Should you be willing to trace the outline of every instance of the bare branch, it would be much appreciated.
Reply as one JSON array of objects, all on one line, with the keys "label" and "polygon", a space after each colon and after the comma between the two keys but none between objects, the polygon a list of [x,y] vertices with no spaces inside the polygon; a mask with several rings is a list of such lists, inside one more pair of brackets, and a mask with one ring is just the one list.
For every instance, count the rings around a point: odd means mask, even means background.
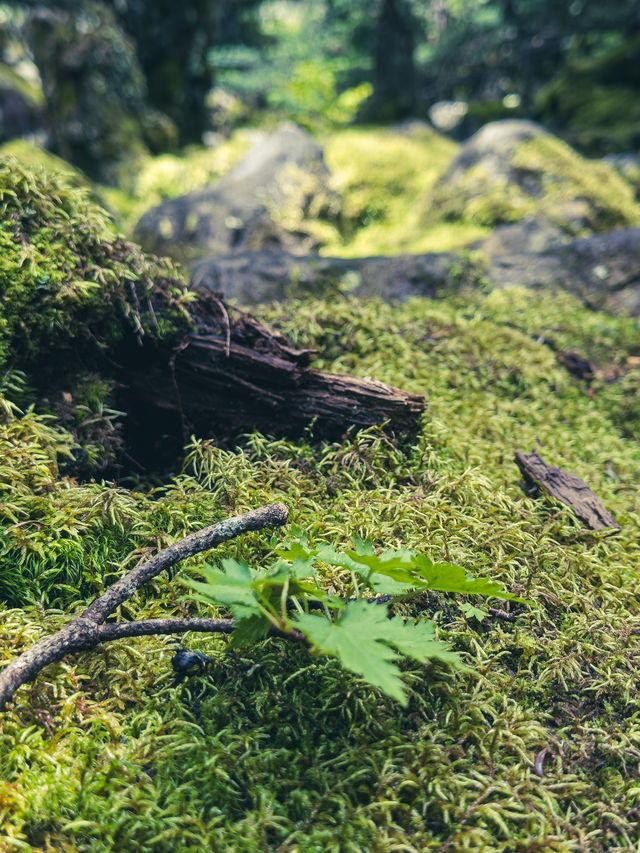
[{"label": "bare branch", "polygon": [[268,527],[280,526],[288,520],[288,509],[283,503],[275,503],[250,511],[243,515],[229,518],[194,533],[165,549],[149,560],[135,568],[113,585],[80,615],[100,625],[121,604],[127,600],[142,586],[162,571],[187,558],[247,532]]},{"label": "bare branch", "polygon": [[[172,618],[144,620],[122,623],[106,623],[98,627],[96,645],[107,641],[129,637],[193,632],[230,634],[235,628],[235,619],[195,618]],[[283,637],[301,642],[308,645],[308,640],[303,633],[295,629],[285,633],[272,626],[269,632],[269,636]]]},{"label": "bare branch", "polygon": [[56,633],[40,641],[9,664],[0,673],[0,711],[21,685],[34,679],[45,666],[61,659],[71,652],[93,649],[102,642],[120,637],[135,636],[156,633],[181,633],[192,630],[203,631],[207,630],[228,633],[233,629],[233,620],[199,619],[174,620],[170,619],[149,620],[131,623],[105,623],[106,618],[121,604],[126,601],[142,586],[162,571],[187,558],[249,531],[284,525],[288,518],[288,508],[280,502],[258,508],[245,514],[224,520],[194,533],[165,549],[132,570],[114,584],[82,613]]}]

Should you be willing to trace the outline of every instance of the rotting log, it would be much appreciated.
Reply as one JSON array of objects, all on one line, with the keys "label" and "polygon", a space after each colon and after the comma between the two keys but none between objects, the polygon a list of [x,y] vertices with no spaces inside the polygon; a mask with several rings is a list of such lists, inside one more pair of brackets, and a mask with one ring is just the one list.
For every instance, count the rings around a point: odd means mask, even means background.
[{"label": "rotting log", "polygon": [[528,485],[538,487],[547,494],[573,509],[577,517],[588,527],[594,530],[613,528],[619,529],[620,526],[612,514],[606,510],[597,496],[585,482],[574,473],[565,471],[559,467],[548,465],[536,451],[526,454],[517,449],[515,456],[515,461]]},{"label": "rotting log", "polygon": [[228,309],[217,295],[201,294],[198,302],[197,329],[182,342],[171,359],[171,370],[161,362],[145,360],[129,366],[126,376],[127,411],[141,407],[147,411],[172,410],[181,418],[184,436],[191,432],[216,436],[258,429],[264,433],[289,436],[300,434],[313,420],[315,437],[338,437],[350,427],[364,428],[383,423],[393,432],[407,432],[416,428],[425,406],[425,396],[400,390],[375,379],[326,372],[308,367],[316,351],[294,348],[282,337],[248,314]]},{"label": "rotting log", "polygon": [[[0,712],[20,686],[34,679],[45,666],[62,659],[68,654],[92,649],[104,642],[119,638],[145,635],[185,633],[189,631],[231,633],[234,626],[233,619],[175,618],[147,620],[136,622],[106,622],[107,618],[139,589],[164,570],[187,558],[247,532],[284,525],[288,519],[288,508],[280,502],[257,508],[242,515],[229,518],[193,533],[163,550],[131,570],[110,587],[86,609],[57,632],[41,640],[10,663],[0,673]],[[302,635],[293,634],[294,639],[303,639]]]}]

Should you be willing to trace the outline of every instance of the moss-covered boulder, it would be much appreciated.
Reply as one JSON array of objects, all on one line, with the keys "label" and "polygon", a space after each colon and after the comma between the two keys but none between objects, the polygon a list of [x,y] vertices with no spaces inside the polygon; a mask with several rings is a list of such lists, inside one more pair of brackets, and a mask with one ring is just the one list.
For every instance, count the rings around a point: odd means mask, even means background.
[{"label": "moss-covered boulder", "polygon": [[339,233],[322,247],[321,254],[348,257],[451,251],[486,236],[488,228],[472,222],[434,220],[430,217],[432,188],[445,172],[458,150],[459,146],[424,122],[412,121],[391,128],[361,127],[336,131],[324,140],[325,159],[332,175],[332,184],[344,199]]},{"label": "moss-covered boulder", "polygon": [[234,251],[280,247],[293,252],[307,252],[316,248],[335,232],[330,222],[337,219],[341,205],[339,196],[329,189],[327,168],[324,163],[322,150],[309,134],[292,124],[283,124],[270,134],[258,133],[253,147],[235,167],[214,184],[168,201],[146,212],[136,226],[134,235],[147,250],[169,255],[181,261],[191,261],[206,255],[219,255]]},{"label": "moss-covered boulder", "polygon": [[77,9],[39,9],[28,17],[29,43],[43,83],[51,147],[55,153],[82,169],[93,179],[116,185],[134,169],[137,161],[152,151],[166,150],[177,143],[177,132],[169,117],[149,107],[146,101],[146,84],[133,44],[118,25],[115,15],[105,4],[89,0]]},{"label": "moss-covered boulder", "polygon": [[640,149],[640,75],[638,58],[640,50],[640,36],[636,30],[624,38],[612,38],[609,44],[596,51],[585,51],[562,66],[556,75],[541,89],[536,98],[535,113],[546,125],[557,128],[569,143],[590,156],[636,150]]},{"label": "moss-covered boulder", "polygon": [[0,63],[0,142],[18,137],[43,129],[45,123],[44,100],[42,91],[7,64]]},{"label": "moss-covered boulder", "polygon": [[636,198],[640,201],[640,155],[632,153],[610,154],[603,158],[607,163],[611,165],[633,186],[636,193]]},{"label": "moss-covered boulder", "polygon": [[640,224],[640,207],[635,200],[633,189],[607,162],[585,160],[567,145],[532,122],[523,119],[489,123],[464,144],[433,192],[431,216],[435,219],[468,222],[489,227],[533,217],[553,224],[570,236],[581,236]]}]

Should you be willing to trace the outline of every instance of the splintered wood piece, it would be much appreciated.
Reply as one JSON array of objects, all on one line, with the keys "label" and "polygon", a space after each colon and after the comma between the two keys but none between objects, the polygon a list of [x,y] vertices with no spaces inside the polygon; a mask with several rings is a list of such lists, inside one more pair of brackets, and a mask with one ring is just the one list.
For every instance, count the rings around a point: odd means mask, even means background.
[{"label": "splintered wood piece", "polygon": [[594,364],[579,353],[572,351],[559,351],[555,354],[558,360],[572,376],[589,381],[593,380],[597,369]]},{"label": "splintered wood piece", "polygon": [[538,486],[547,494],[573,509],[578,518],[591,529],[621,528],[613,515],[606,510],[597,496],[575,473],[565,471],[561,468],[548,465],[536,451],[526,454],[517,449],[515,456],[515,461],[521,471],[526,483]]},{"label": "splintered wood piece", "polygon": [[316,351],[295,349],[283,336],[249,315],[226,306],[219,295],[202,294],[198,304],[197,332],[190,335],[171,360],[172,370],[167,370],[161,362],[142,359],[128,370],[127,382],[132,405],[141,404],[151,410],[179,410],[187,432],[220,437],[258,429],[267,435],[300,435],[313,421],[315,437],[338,437],[350,427],[358,429],[380,424],[395,432],[409,432],[416,429],[425,408],[425,396],[404,391],[374,379],[325,372],[308,367]]}]

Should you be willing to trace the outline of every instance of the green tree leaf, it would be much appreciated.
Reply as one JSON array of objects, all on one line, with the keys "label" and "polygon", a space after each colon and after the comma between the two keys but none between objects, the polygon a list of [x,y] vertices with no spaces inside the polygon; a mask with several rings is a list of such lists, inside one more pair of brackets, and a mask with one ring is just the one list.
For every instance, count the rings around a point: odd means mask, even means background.
[{"label": "green tree leaf", "polygon": [[319,651],[338,658],[341,664],[404,705],[407,699],[398,668],[394,662],[399,656],[390,648],[391,644],[405,654],[423,662],[435,658],[456,664],[459,658],[434,638],[433,623],[423,622],[413,625],[406,623],[398,616],[388,620],[386,609],[361,599],[349,603],[338,621],[331,622],[322,617],[305,614],[296,617],[296,625]]},{"label": "green tree leaf", "polygon": [[236,618],[245,618],[253,614],[259,615],[258,603],[253,587],[253,576],[246,563],[230,559],[222,560],[224,571],[206,565],[198,570],[206,578],[206,583],[185,579],[184,583],[200,594],[191,597],[210,604],[223,604],[230,607]]},{"label": "green tree leaf", "polygon": [[271,627],[270,621],[264,616],[251,613],[248,617],[242,618],[236,617],[236,623],[230,639],[230,646],[234,648],[251,645],[265,638],[268,634]]}]

